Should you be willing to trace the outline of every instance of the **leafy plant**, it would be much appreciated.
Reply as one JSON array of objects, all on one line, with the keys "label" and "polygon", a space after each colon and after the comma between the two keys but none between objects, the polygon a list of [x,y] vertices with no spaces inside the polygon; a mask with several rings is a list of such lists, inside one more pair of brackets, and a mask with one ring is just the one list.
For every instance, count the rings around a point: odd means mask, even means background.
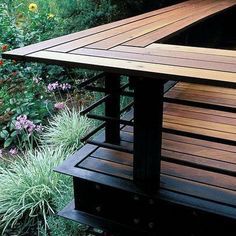
[{"label": "leafy plant", "polygon": [[70,110],[67,106],[66,108],[60,111],[59,114],[53,116],[48,122],[49,124],[46,126],[41,138],[42,138],[42,143],[45,144],[53,146],[60,146],[67,150],[73,151],[79,147],[81,145],[80,138],[86,134],[91,128],[92,123],[84,116],[80,116],[79,112],[77,111],[73,108]]},{"label": "leafy plant", "polygon": [[[45,230],[45,228],[41,226],[40,232],[40,236],[49,236],[47,235],[54,236],[63,236],[67,235],[74,236],[83,236],[87,235],[86,232],[88,227],[84,225],[78,224],[77,222],[73,222],[63,218],[56,215],[50,215],[47,217],[48,229]],[[56,196],[53,200],[54,200],[55,204],[55,209],[58,211],[64,208],[72,199],[71,199],[73,195],[73,190],[71,180],[71,178],[66,176],[64,180],[67,185],[69,187],[65,189],[61,189],[61,194]]]},{"label": "leafy plant", "polygon": [[56,195],[60,195],[60,189],[68,189],[67,185],[63,181],[61,176],[52,171],[68,154],[64,150],[62,147],[53,148],[43,147],[38,150],[32,152],[30,151],[25,154],[24,158],[20,158],[16,161],[9,165],[7,169],[0,167],[0,217],[1,221],[0,226],[4,231],[8,228],[14,227],[19,221],[22,225],[22,229],[36,224],[39,220],[43,222],[45,228],[47,225],[46,215],[54,213],[54,203],[53,199]]}]

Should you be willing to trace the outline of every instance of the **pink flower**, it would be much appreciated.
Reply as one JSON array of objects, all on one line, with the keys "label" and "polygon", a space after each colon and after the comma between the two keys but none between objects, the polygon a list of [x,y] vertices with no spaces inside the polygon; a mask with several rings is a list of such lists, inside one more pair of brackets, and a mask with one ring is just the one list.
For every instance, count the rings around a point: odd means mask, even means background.
[{"label": "pink flower", "polygon": [[18,152],[17,148],[13,148],[11,149],[10,149],[9,153],[12,155],[16,155]]},{"label": "pink flower", "polygon": [[40,125],[36,125],[35,130],[35,131],[40,132],[44,131],[43,130],[43,128],[41,124]]},{"label": "pink flower", "polygon": [[40,125],[35,125],[32,121],[28,119],[26,115],[22,115],[17,117],[17,120],[15,124],[15,129],[17,130],[21,130],[25,129],[29,134],[31,134],[35,131],[42,131],[42,126]]},{"label": "pink flower", "polygon": [[58,102],[60,103],[56,103],[54,106],[54,108],[59,109],[64,109],[65,107],[65,103],[63,102]]},{"label": "pink flower", "polygon": [[63,90],[71,89],[71,85],[67,83],[62,83],[64,84],[60,84],[59,87]]},{"label": "pink flower", "polygon": [[59,86],[59,84],[57,80],[55,83],[52,83],[48,84],[47,88],[49,92],[50,90],[50,92],[56,90]]}]

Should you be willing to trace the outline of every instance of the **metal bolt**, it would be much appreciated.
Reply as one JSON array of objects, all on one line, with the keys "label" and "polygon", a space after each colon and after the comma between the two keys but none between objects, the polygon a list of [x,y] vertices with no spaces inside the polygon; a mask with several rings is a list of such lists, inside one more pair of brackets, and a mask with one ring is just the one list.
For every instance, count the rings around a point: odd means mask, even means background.
[{"label": "metal bolt", "polygon": [[140,199],[138,195],[134,195],[134,199],[135,201],[139,201]]},{"label": "metal bolt", "polygon": [[153,229],[155,225],[154,222],[149,222],[148,225],[149,228],[152,229]]},{"label": "metal bolt", "polygon": [[102,209],[101,206],[98,206],[95,208],[97,212],[101,212]]},{"label": "metal bolt", "polygon": [[139,224],[140,220],[141,219],[135,218],[133,220],[134,224]]},{"label": "metal bolt", "polygon": [[149,199],[149,204],[152,205],[155,203],[153,199]]},{"label": "metal bolt", "polygon": [[95,185],[96,190],[101,190],[101,186],[98,184]]}]

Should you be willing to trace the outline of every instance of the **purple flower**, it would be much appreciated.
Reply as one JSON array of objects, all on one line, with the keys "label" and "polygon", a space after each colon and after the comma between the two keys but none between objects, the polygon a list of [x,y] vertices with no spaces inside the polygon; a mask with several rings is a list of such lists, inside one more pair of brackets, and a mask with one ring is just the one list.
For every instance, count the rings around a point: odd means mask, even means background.
[{"label": "purple flower", "polygon": [[63,102],[58,102],[60,103],[56,103],[54,106],[54,108],[59,109],[64,109],[65,107],[65,103]]},{"label": "purple flower", "polygon": [[43,128],[41,124],[40,125],[36,125],[35,130],[35,131],[40,132],[44,131],[43,130]]},{"label": "purple flower", "polygon": [[59,84],[57,80],[55,83],[52,83],[48,84],[47,88],[49,92],[50,90],[50,92],[56,90],[59,86]]},{"label": "purple flower", "polygon": [[71,85],[67,83],[62,83],[64,84],[60,84],[59,87],[63,90],[71,89]]},{"label": "purple flower", "polygon": [[28,119],[26,115],[22,115],[18,117],[17,116],[17,120],[15,124],[15,129],[17,130],[21,130],[25,129],[29,134],[31,134],[35,131],[37,131],[42,130],[42,129],[41,125],[35,125],[32,121]]},{"label": "purple flower", "polygon": [[17,148],[11,148],[9,152],[11,155],[16,155],[18,152]]}]

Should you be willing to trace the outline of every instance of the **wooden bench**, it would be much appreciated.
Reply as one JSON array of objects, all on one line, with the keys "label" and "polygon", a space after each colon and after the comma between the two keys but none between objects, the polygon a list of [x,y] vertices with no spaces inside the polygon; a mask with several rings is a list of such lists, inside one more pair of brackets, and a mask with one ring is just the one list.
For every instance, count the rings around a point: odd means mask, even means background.
[{"label": "wooden bench", "polygon": [[[236,0],[191,0],[178,4],[134,17],[21,48],[3,54],[4,58],[73,66],[106,71],[105,81],[106,107],[105,117],[96,117],[105,121],[105,131],[87,144],[56,169],[59,172],[73,176],[74,186],[74,201],[59,214],[65,217],[94,226],[122,233],[119,235],[155,235],[159,232],[164,232],[164,235],[189,235],[193,234],[202,235],[208,230],[218,233],[225,227],[233,227],[236,217],[235,148],[235,119],[234,90],[236,83],[236,52],[231,50],[222,50],[159,44],[190,27],[217,14],[231,10],[236,4]],[[119,106],[119,75],[130,75],[130,86],[134,88],[134,109],[124,118],[120,119]],[[174,80],[179,82],[163,96],[164,82],[168,80]],[[173,227],[164,227],[167,221],[170,225],[178,223],[181,227],[178,231]],[[192,225],[191,230],[186,229],[185,225]],[[196,85],[188,82],[201,84]]]}]

